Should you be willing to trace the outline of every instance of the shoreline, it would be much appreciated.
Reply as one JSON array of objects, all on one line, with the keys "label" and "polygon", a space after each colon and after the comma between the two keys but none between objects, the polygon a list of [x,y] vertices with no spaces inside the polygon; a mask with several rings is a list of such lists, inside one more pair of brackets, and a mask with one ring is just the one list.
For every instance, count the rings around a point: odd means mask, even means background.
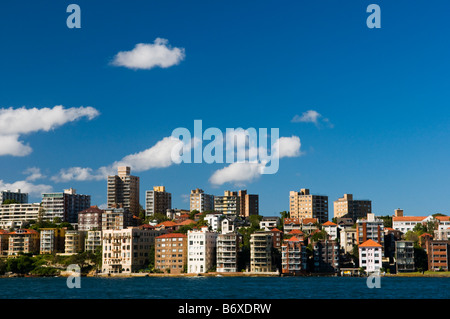
[{"label": "shoreline", "polygon": [[[170,274],[164,273],[130,273],[122,274],[124,273],[116,274],[81,274],[81,277],[106,278],[133,278],[154,277],[158,278],[165,277],[172,278],[195,277],[271,277],[369,277],[365,275],[361,276],[337,276],[333,274],[309,274],[300,276],[286,275],[280,274],[276,272],[268,273],[243,273],[239,272],[233,273],[224,273],[212,272],[210,273],[199,273],[201,274],[191,273]],[[413,273],[385,274],[380,277],[386,278],[390,277],[405,278],[450,278],[450,272],[441,272],[419,273],[415,272]],[[0,278],[22,278],[65,277],[76,275],[72,273],[62,272],[58,275],[52,275],[48,276],[42,275],[32,275],[20,274],[2,275]]]}]

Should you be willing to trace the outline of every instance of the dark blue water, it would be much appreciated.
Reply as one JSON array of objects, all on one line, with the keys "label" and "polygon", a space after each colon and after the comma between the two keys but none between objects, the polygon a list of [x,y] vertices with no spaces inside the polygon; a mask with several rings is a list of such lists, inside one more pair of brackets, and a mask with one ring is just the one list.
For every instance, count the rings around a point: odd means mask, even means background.
[{"label": "dark blue water", "polygon": [[339,299],[371,299],[375,298],[386,299],[416,299],[431,298],[435,299],[450,298],[450,278],[381,278],[381,287],[369,289],[366,284],[366,278],[349,277],[224,277],[154,278],[150,277],[138,278],[81,278],[81,288],[69,289],[66,284],[67,278],[0,278],[0,299],[32,298],[93,299],[125,299],[129,298],[136,299],[254,299],[308,299],[312,298]]}]

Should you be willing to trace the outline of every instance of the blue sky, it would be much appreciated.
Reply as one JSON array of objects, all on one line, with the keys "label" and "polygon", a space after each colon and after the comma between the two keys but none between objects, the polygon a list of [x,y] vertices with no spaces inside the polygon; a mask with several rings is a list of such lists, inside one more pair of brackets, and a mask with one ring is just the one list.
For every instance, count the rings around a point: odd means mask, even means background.
[{"label": "blue sky", "polygon": [[[450,133],[449,86],[450,69],[447,16],[450,6],[447,1],[435,1],[432,6],[423,2],[393,1],[246,1],[76,1],[10,1],[0,3],[0,109],[47,108],[62,104],[66,109],[91,106],[99,113],[91,118],[85,115],[47,131],[41,130],[20,134],[19,140],[33,149],[28,155],[0,155],[0,184],[6,186],[24,185],[35,188],[30,200],[39,201],[39,189],[61,190],[72,186],[80,193],[92,195],[92,204],[106,204],[106,181],[102,179],[56,181],[55,177],[63,170],[73,167],[89,168],[95,171],[133,154],[151,148],[179,126],[193,130],[194,119],[202,119],[204,128],[279,128],[282,137],[298,136],[301,141],[301,156],[281,158],[278,174],[261,176],[245,183],[214,185],[208,179],[227,164],[183,164],[132,172],[141,177],[141,205],[146,191],[156,185],[164,185],[173,195],[173,207],[189,208],[186,198],[191,189],[199,187],[212,194],[221,195],[224,190],[244,189],[260,195],[260,214],[273,215],[288,208],[288,191],[310,188],[313,193],[328,195],[330,203],[345,193],[353,193],[355,198],[371,199],[376,215],[392,214],[396,208],[403,208],[406,215],[425,215],[437,212],[448,213],[450,205],[450,173],[448,166]],[[167,39],[169,48],[183,48],[185,56],[179,63],[166,68],[132,69],[111,64],[118,53],[133,50],[137,43],[153,44],[156,38]],[[368,29],[366,7],[375,2],[381,7],[381,29]],[[66,8],[73,2],[81,7],[81,29],[68,29]],[[311,109],[321,114],[317,123],[291,121]],[[41,175],[22,183],[29,176],[23,172],[31,168],[37,169]]]}]

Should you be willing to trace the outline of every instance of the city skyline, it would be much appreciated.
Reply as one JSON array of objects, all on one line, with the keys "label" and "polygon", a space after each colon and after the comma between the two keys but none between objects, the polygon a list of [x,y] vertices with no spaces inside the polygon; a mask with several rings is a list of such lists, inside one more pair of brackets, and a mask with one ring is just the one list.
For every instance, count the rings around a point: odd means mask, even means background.
[{"label": "city skyline", "polygon": [[[449,214],[450,202],[448,181],[450,176],[447,160],[450,151],[446,144],[450,139],[447,89],[450,46],[437,35],[443,35],[448,3],[437,3],[431,8],[408,2],[379,2],[382,9],[382,29],[368,29],[366,23],[368,2],[339,4],[329,1],[318,3],[277,3],[270,1],[255,4],[234,2],[185,4],[181,3],[116,3],[109,5],[77,0],[81,10],[81,30],[66,27],[67,3],[42,4],[26,1],[0,4],[0,29],[2,33],[0,111],[0,189],[28,191],[30,203],[40,201],[42,192],[59,192],[73,187],[78,193],[91,195],[91,204],[101,206],[107,204],[107,178],[120,163],[130,164],[132,174],[140,177],[140,204],[145,208],[145,192],[163,184],[172,195],[172,208],[189,209],[189,191],[200,187],[208,194],[222,195],[225,190],[247,189],[250,193],[259,195],[259,213],[265,217],[289,210],[288,192],[308,188],[314,194],[327,195],[330,203],[347,194],[353,194],[356,199],[370,199],[375,215],[393,215],[395,209],[402,208],[407,216],[421,216],[436,213]],[[174,164],[168,161],[169,137],[174,129],[181,127],[194,131],[194,120],[202,120],[205,128],[278,128],[286,146],[277,174],[260,175],[250,167],[240,171],[230,164]],[[154,58],[141,61],[135,57],[142,55]]]}]

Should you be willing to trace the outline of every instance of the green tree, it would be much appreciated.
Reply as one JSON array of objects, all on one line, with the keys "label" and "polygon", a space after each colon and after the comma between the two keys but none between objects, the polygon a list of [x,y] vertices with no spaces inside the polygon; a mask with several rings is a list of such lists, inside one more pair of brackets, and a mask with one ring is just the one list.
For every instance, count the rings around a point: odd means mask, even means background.
[{"label": "green tree", "polygon": [[392,216],[387,215],[385,216],[380,216],[379,218],[383,220],[383,223],[384,227],[392,227]]},{"label": "green tree", "polygon": [[424,248],[423,248],[418,245],[414,245],[414,260],[415,266],[418,271],[422,270],[427,270],[428,268],[428,259],[427,254]]},{"label": "green tree", "polygon": [[2,204],[4,205],[15,204],[19,204],[19,202],[17,200],[13,199],[7,199],[5,200],[4,200]]},{"label": "green tree", "polygon": [[325,230],[321,230],[317,232],[315,232],[315,233],[311,235],[311,239],[315,242],[320,241],[318,240],[323,240],[327,238],[327,234]]},{"label": "green tree", "polygon": [[195,219],[195,215],[199,213],[201,213],[197,210],[192,210],[189,215],[189,219],[195,220],[193,219]]}]

